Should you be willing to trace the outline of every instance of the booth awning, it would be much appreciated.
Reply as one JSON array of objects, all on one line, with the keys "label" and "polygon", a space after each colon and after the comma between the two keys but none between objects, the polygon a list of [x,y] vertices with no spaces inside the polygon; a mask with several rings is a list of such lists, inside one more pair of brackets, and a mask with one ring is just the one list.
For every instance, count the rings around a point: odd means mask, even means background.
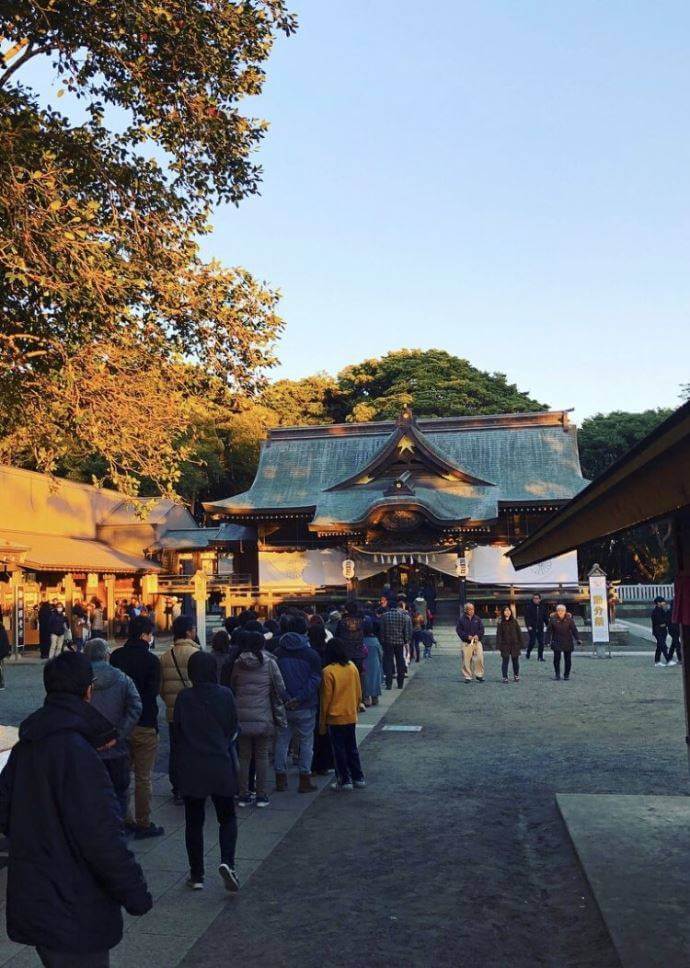
[{"label": "booth awning", "polygon": [[95,540],[57,535],[22,532],[0,531],[0,544],[19,546],[26,550],[19,559],[20,566],[41,571],[75,571],[125,573],[149,572],[160,571],[160,566],[150,560],[130,555],[101,542]]},{"label": "booth awning", "polygon": [[690,506],[690,403],[684,405],[548,520],[536,532],[507,554],[517,569],[536,564],[607,535],[615,534],[643,523],[661,519]]}]

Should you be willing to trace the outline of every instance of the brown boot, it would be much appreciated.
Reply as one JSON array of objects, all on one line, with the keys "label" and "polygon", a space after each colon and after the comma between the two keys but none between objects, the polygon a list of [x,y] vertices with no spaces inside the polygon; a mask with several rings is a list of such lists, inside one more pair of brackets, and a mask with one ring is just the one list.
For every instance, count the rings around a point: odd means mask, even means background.
[{"label": "brown boot", "polygon": [[277,771],[275,775],[276,783],[276,792],[284,792],[288,790],[288,782],[287,773],[277,773]]},{"label": "brown boot", "polygon": [[298,793],[309,793],[317,791],[318,787],[311,782],[311,778],[309,774],[300,774]]}]

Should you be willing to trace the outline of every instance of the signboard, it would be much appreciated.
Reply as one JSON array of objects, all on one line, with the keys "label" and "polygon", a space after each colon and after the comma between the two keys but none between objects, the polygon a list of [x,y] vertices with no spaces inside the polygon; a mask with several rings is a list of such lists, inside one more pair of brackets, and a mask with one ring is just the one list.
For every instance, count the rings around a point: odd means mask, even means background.
[{"label": "signboard", "polygon": [[22,584],[15,585],[15,642],[16,648],[23,648],[25,644],[25,621],[24,598],[24,588]]},{"label": "signboard", "polygon": [[467,577],[468,570],[467,565],[467,558],[463,556],[458,556],[456,564],[456,577],[463,579]]},{"label": "signboard", "polygon": [[609,627],[607,603],[607,587],[605,575],[591,574],[589,578],[590,604],[591,608],[592,638],[593,643],[609,643]]},{"label": "signboard", "polygon": [[355,562],[351,559],[345,559],[342,564],[343,577],[348,581],[353,579],[355,575]]}]

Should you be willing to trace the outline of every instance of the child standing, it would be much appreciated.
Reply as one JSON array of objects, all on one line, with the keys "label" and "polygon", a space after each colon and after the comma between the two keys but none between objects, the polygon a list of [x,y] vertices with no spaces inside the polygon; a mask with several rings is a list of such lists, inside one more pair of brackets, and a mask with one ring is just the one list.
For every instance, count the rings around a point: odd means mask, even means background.
[{"label": "child standing", "polygon": [[420,616],[416,615],[414,622],[414,628],[412,640],[412,649],[413,655],[416,655],[416,661],[420,662],[420,646],[424,649],[423,656],[425,660],[431,658],[431,649],[433,645],[437,644],[433,633],[429,628],[425,628],[424,623]]},{"label": "child standing", "polygon": [[323,670],[320,707],[320,733],[329,735],[333,750],[337,779],[330,787],[335,790],[349,791],[366,786],[358,751],[356,737],[357,714],[362,698],[360,675],[355,665],[349,661],[345,644],[337,637],[327,644],[327,663]]}]

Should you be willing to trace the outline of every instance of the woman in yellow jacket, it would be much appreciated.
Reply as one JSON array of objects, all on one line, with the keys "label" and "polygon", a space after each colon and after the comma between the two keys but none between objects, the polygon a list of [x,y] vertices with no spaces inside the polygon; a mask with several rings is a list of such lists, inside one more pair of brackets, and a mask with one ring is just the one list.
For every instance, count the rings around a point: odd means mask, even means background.
[{"label": "woman in yellow jacket", "polygon": [[336,637],[328,643],[326,655],[327,663],[323,669],[321,689],[320,714],[320,734],[328,732],[333,750],[337,780],[330,787],[335,790],[349,791],[366,786],[358,751],[356,737],[357,714],[362,698],[360,675],[356,667],[348,658],[345,644]]},{"label": "woman in yellow jacket", "polygon": [[161,677],[160,694],[165,703],[169,730],[169,775],[174,802],[179,805],[183,803],[177,787],[175,753],[176,727],[173,721],[175,704],[179,693],[192,685],[187,672],[190,657],[199,649],[196,639],[195,619],[181,614],[174,620],[172,628],[173,636],[173,643],[170,649],[161,656]]}]

